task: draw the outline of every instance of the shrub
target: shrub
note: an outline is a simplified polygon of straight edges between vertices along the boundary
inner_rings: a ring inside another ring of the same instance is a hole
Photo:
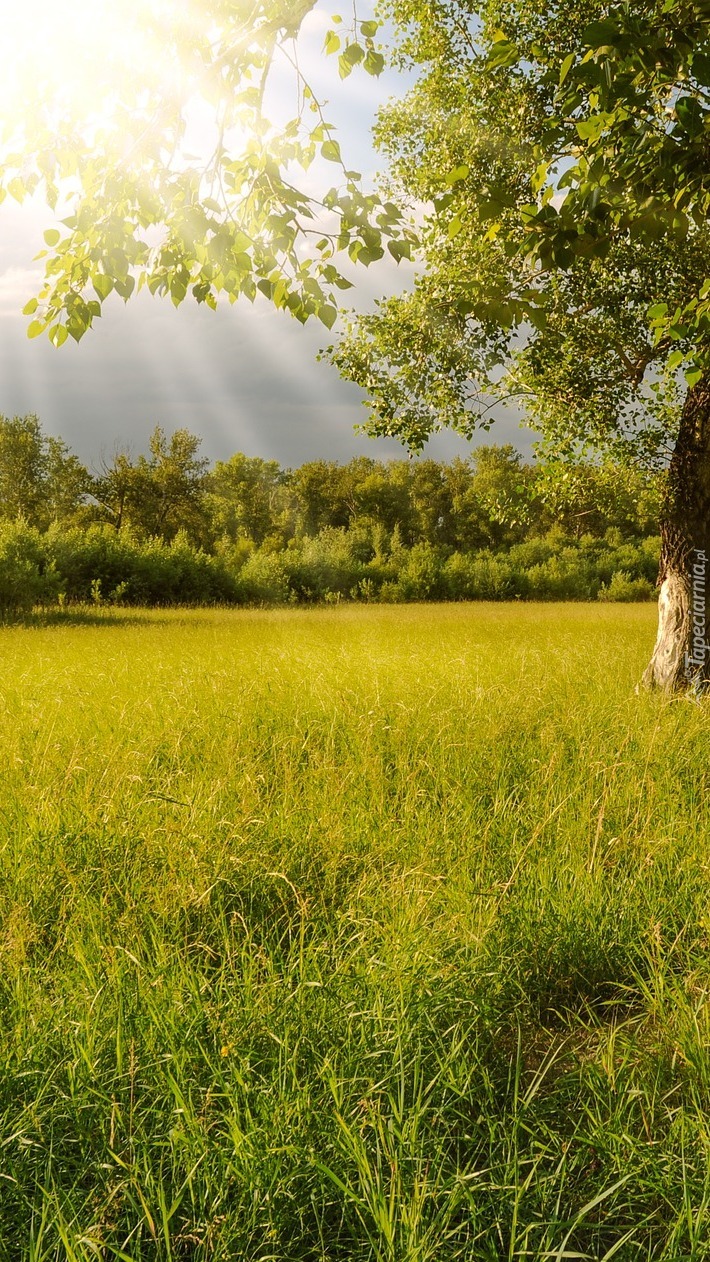
[[[625,570],[614,571],[609,585],[603,585],[598,594],[598,600],[606,602],[631,602],[654,599],[655,593],[652,584],[644,578],[635,578]]]
[[[275,554],[255,551],[244,563],[234,581],[236,599],[238,603],[275,605],[286,604],[292,599],[287,576],[281,557]]]
[[[182,531],[168,544],[157,538],[139,542],[127,532],[117,532],[110,527],[95,526],[85,531],[51,528],[44,539],[44,548],[60,576],[67,599],[78,602],[90,602],[97,593],[112,603],[149,604],[158,605],[227,603],[237,598],[235,581],[221,558],[211,556],[191,545]]]
[[[561,600],[567,599],[586,600],[595,598],[600,587],[600,580],[591,561],[578,548],[566,547],[557,555],[540,564],[531,567],[526,576],[529,584],[529,594],[532,599],[544,599]]]
[[[405,601],[414,601],[444,599],[447,594],[443,570],[443,560],[441,550],[428,543],[419,543],[402,553],[403,561],[400,567],[397,583],[398,599]]]
[[[14,613],[27,611],[37,604],[56,601],[60,588],[59,579],[53,564],[47,562],[43,546],[43,539],[38,530],[19,521],[0,523],[0,615],[5,616]]]
[[[367,563],[363,558],[363,543],[361,538],[342,528],[325,528],[318,535],[301,539],[284,554],[284,563],[290,586],[296,598],[303,601],[324,600],[327,592],[341,597],[349,597],[368,573]],[[364,555],[371,554],[371,549],[366,550]]]
[[[444,567],[443,574],[448,599],[459,600],[501,600],[519,597],[527,593],[527,577],[514,569],[507,556],[499,556],[487,550],[473,555],[454,553],[449,557]]]

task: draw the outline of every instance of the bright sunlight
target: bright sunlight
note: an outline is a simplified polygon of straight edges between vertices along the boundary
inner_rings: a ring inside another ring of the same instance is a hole
[[[197,24],[190,21],[194,7],[190,0],[75,0],[64,6],[52,0],[28,0],[19,7],[13,0],[3,0],[0,49],[0,127],[6,138],[69,120],[96,122],[120,103],[139,103],[155,90],[172,94],[189,86],[184,64],[171,55],[177,43],[195,47],[197,65]]]

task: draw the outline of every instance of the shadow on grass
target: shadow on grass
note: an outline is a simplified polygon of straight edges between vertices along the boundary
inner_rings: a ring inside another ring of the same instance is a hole
[[[74,606],[61,608],[36,609],[30,612],[10,614],[0,614],[0,627],[12,627],[41,628],[61,626],[122,626],[136,624],[146,625],[159,621],[147,608],[139,607],[132,609],[125,607],[110,609],[88,606]]]

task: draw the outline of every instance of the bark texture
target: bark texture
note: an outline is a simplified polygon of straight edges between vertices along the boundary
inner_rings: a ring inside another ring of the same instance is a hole
[[[710,630],[710,607],[707,600],[710,587],[710,379],[709,375],[695,385],[686,396],[676,445],[669,469],[668,492],[661,525],[662,546],[659,579],[660,586],[658,635],[652,658],[643,678],[644,685],[674,692],[689,687],[704,691],[710,680],[710,652],[706,641]]]

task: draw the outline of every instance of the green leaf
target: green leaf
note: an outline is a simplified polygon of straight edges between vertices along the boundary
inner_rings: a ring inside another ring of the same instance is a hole
[[[49,337],[55,347],[59,348],[67,340],[68,334],[66,326],[60,324],[56,324],[49,330]]]
[[[445,179],[445,183],[450,186],[467,178],[470,173],[470,168],[465,164],[461,164],[448,173]]]
[[[519,59],[519,52],[516,45],[504,38],[494,43],[486,59],[486,64],[489,69],[502,68],[506,68],[516,63]]]
[[[29,325],[27,329],[27,334],[28,338],[33,339],[41,335],[44,331],[46,326],[44,322],[38,320],[34,320]]]
[[[318,318],[325,324],[328,329],[332,328],[337,318],[337,310],[334,306],[328,305],[323,305],[318,308]]]
[[[451,240],[459,234],[463,226],[462,222],[458,215],[455,215],[451,220],[448,226],[447,233],[448,240]]]
[[[690,389],[693,387],[703,378],[703,369],[692,367],[685,371],[685,379]]]
[[[665,317],[668,312],[668,303],[657,303],[648,309],[647,315],[651,320]]]
[[[694,77],[698,82],[705,86],[710,85],[710,54],[703,52],[695,52],[691,61],[691,70]]]
[[[605,113],[599,113],[582,120],[576,124],[576,130],[581,140],[597,140],[608,125],[610,120],[609,116]]]
[[[22,203],[27,192],[26,186],[23,180],[19,177],[14,177],[9,180],[6,187],[7,191],[17,202]]]
[[[93,279],[93,286],[101,301],[105,300],[113,289],[114,285],[112,278],[102,273],[97,273]]]
[[[343,52],[342,57],[353,67],[365,59],[365,51],[359,43],[352,42],[347,45]]]
[[[372,38],[376,35],[379,28],[379,23],[372,20],[368,20],[360,23],[360,31],[364,38]]]
[[[27,303],[22,310],[22,314],[27,315],[31,315],[36,311],[38,306],[38,302],[37,298],[31,298]]]
[[[324,46],[324,50],[327,55],[331,55],[337,52],[341,46],[341,40],[339,36],[336,32],[330,30],[325,34]]]
[[[56,229],[48,229],[42,234],[47,245],[51,247],[56,246],[60,239],[60,232]]]
[[[129,275],[122,281],[118,280],[114,282],[114,287],[117,293],[127,302],[131,296],[135,287],[135,281],[133,276]],[[171,283],[171,294],[175,297],[175,288]],[[184,291],[182,295],[184,298]]]
[[[572,52],[566,56],[561,65],[559,77],[559,86],[562,86],[575,60],[576,53]]]
[[[411,259],[411,243],[407,241],[394,240],[389,242],[387,247],[390,254],[398,263],[404,258]]]
[[[619,35],[619,30],[616,24],[610,19],[589,24],[583,31],[581,39],[584,46],[599,50],[606,48],[613,47],[615,41]]]
[[[691,136],[697,136],[703,132],[706,119],[708,115],[696,98],[689,96],[680,96],[675,103],[675,114],[683,129]]]
[[[375,77],[379,76],[383,71],[385,63],[384,56],[372,49],[369,49],[363,63],[363,69],[369,74]]]
[[[334,162],[342,162],[339,143],[334,140],[330,139],[322,143],[321,150],[321,154],[324,159]]]

